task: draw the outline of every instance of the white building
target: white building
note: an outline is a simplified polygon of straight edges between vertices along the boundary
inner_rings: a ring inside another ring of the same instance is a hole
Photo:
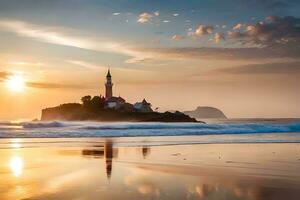
[[[106,107],[109,108],[114,109],[118,109],[122,107],[126,102],[122,97],[110,97],[110,98],[106,100]]]
[[[151,105],[152,104],[148,103],[144,98],[142,102],[138,102],[133,105],[134,109],[139,112],[153,112],[152,107],[151,109]]]

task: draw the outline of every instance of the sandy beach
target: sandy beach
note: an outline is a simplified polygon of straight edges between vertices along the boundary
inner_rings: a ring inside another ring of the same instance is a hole
[[[2,200],[33,199],[179,199],[244,199],[255,200],[300,199],[300,143],[290,143],[208,144],[183,144],[179,143],[162,144],[158,141],[174,141],[183,139],[176,137],[142,138],[128,138],[88,138],[2,139],[0,143],[0,170],[1,174],[0,187],[0,195]],[[183,137],[187,140],[196,141],[197,137]]]

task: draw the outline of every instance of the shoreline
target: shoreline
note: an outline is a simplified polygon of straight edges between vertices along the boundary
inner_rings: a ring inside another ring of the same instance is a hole
[[[1,145],[13,145],[17,143],[17,148],[27,148],[26,145],[31,144],[36,144],[35,148],[36,147],[43,146],[43,144],[76,144],[81,145],[88,144],[86,145],[97,144],[103,144],[107,141],[111,141],[115,143],[113,144],[118,147],[140,147],[147,146],[152,147],[175,146],[181,146],[204,145],[240,145],[247,144],[251,145],[260,144],[300,144],[300,140],[298,141],[241,141],[204,141],[202,137],[209,136],[221,136],[219,135],[203,135],[199,136],[189,135],[187,136],[150,136],[136,136],[132,137],[128,136],[120,137],[48,137],[14,138],[0,138],[0,144],[0,149],[3,149]],[[11,149],[16,148],[12,146]],[[230,136],[229,134],[224,136]],[[253,135],[252,133],[247,135]],[[299,134],[298,132],[294,134]],[[34,147],[33,145],[29,147]]]
[[[231,134],[213,134],[191,135],[165,135],[143,136],[139,135],[135,136],[112,136],[82,135],[76,136],[67,134],[59,135],[55,137],[56,131],[55,133],[45,134],[45,135],[41,137],[35,136],[35,133],[29,133],[32,135],[24,135],[23,137],[19,137],[21,134],[15,134],[15,137],[8,137],[12,135],[9,134],[5,137],[0,137],[0,144],[6,141],[49,141],[60,141],[64,142],[83,141],[95,141],[102,142],[106,140],[112,140],[118,143],[128,144],[126,145],[131,146],[136,144],[147,145],[154,145],[158,146],[163,145],[179,145],[183,144],[187,145],[196,144],[269,144],[300,143],[300,136],[299,132],[277,133],[253,133]],[[47,130],[42,130],[44,131],[47,133]],[[52,138],[51,134],[53,134]],[[25,134],[27,133],[20,133]]]

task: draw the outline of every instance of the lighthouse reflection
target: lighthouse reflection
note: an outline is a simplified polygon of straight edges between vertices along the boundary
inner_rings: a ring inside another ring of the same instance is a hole
[[[83,149],[81,153],[84,157],[88,157],[98,159],[96,158],[103,159],[104,159],[105,165],[105,170],[107,177],[108,181],[111,178],[112,174],[113,167],[113,163],[114,159],[118,157],[119,148],[114,148],[114,144],[113,140],[107,139],[109,140],[105,140],[104,144],[96,147],[96,148],[87,149]],[[141,152],[142,157],[145,159],[150,155],[151,149],[149,146],[143,146],[137,149]]]
[[[111,140],[107,140],[105,143],[104,148],[104,155],[106,167],[106,174],[108,179],[110,179],[112,174],[113,156],[114,158],[113,146],[113,142]]]
[[[108,179],[110,179],[112,174],[113,163],[113,159],[117,157],[118,155],[118,150],[117,148],[113,148],[113,141],[111,140],[106,140],[103,146],[98,146],[97,149],[86,149],[82,150],[82,155],[88,157],[99,158],[103,158],[105,163],[106,174]]]
[[[142,149],[142,154],[144,159],[145,159],[149,156],[151,151],[150,147],[146,146],[143,146]]]

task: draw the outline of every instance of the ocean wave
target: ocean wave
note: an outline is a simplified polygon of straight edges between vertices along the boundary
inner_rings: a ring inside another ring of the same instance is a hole
[[[148,123],[131,123],[125,124],[121,123],[119,124],[113,124],[105,125],[107,124],[99,125],[89,125],[80,127],[80,129],[89,130],[141,130],[160,129],[162,130],[167,129],[178,129],[178,128],[182,129],[186,129],[197,128],[201,127],[201,124],[200,126],[192,123]]]
[[[2,129],[9,128],[7,129],[16,128],[48,128],[59,127],[63,127],[70,126],[70,124],[66,124],[62,122],[52,121],[50,122],[0,122],[0,129]]]
[[[20,124],[20,122],[16,122],[2,121],[4,122],[0,122],[0,127],[3,126],[19,126]]]
[[[215,133],[219,134],[226,133],[253,133],[284,132],[300,132],[300,123],[282,124],[259,124],[255,123],[235,124],[204,124],[182,123],[164,123],[160,124],[158,123],[154,124],[150,123],[151,124],[143,123],[138,123],[134,124],[125,124],[121,125],[117,124],[105,125],[83,126],[79,129],[90,130],[182,130],[193,130],[197,132],[206,133]]]
[[[24,122],[19,124],[24,128],[50,128],[61,127],[65,127],[66,125],[64,123],[60,122],[52,121],[54,122]]]
[[[0,137],[4,138],[15,137],[125,137],[148,136],[159,136],[204,135],[215,135],[232,134],[237,135],[241,134],[286,133],[300,133],[300,122],[290,123],[237,123],[231,124],[227,123],[217,124],[187,123],[144,123],[122,122],[77,122],[55,121],[50,122],[32,122],[10,123],[6,122],[0,123]]]

